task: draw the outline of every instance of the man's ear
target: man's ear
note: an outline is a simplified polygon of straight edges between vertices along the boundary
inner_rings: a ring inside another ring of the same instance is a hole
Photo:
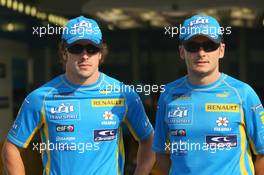
[[[219,59],[222,59],[224,57],[225,51],[225,44],[224,43],[220,43],[219,54]]]
[[[66,62],[68,58],[68,55],[66,50],[64,48],[62,55],[64,61]]]
[[[63,59],[66,61],[68,57],[68,53],[67,53],[66,49],[63,49]]]
[[[184,48],[182,44],[180,45],[179,46],[179,50],[180,58],[184,60]]]
[[[99,52],[99,64],[101,62],[102,58],[102,52]]]

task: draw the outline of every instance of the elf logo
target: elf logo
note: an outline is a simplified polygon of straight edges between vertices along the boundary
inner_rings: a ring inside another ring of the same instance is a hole
[[[74,125],[56,125],[56,132],[74,132]]]
[[[172,136],[186,136],[186,130],[184,129],[174,129],[176,130],[171,130],[170,133]]]

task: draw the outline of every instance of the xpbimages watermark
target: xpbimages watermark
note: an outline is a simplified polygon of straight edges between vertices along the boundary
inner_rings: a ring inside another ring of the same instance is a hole
[[[39,151],[37,152],[41,153],[45,151],[76,151],[79,153],[83,153],[89,151],[97,151],[100,149],[99,144],[100,143],[92,143],[86,142],[88,143],[78,142],[79,143],[73,142],[66,143],[62,142],[58,142],[54,143],[49,141],[46,143],[34,143],[33,141],[33,146],[32,150],[35,151]]]
[[[172,154],[182,154],[182,155],[186,154],[190,151],[207,151],[211,153],[215,153],[218,151],[222,151],[231,150],[232,148],[237,146],[237,143],[231,140],[232,141],[218,142],[212,142],[198,143],[186,141],[179,140],[177,142],[165,143],[165,151],[169,152]]]
[[[165,33],[163,34],[173,37],[179,34],[185,35],[188,34],[188,35],[194,33],[198,33],[206,35],[211,34],[215,35],[215,37],[220,34],[222,35],[224,34],[229,35],[233,32],[231,31],[232,27],[231,26],[225,27],[212,27],[214,26],[201,28],[199,27],[185,27],[180,24],[179,26],[168,26],[164,27],[165,31]]]
[[[146,84],[129,85],[121,84],[122,85],[115,83],[113,84],[105,85],[101,85],[99,90],[101,94],[107,94],[111,92],[114,93],[120,93],[135,92],[140,94],[149,95],[152,93],[156,93],[159,92],[161,93],[165,91],[165,85],[161,85],[153,84],[154,85]]]
[[[33,33],[31,34],[36,35],[41,38],[42,37],[45,35],[58,35],[67,34],[69,33],[73,35],[84,36],[84,34],[98,34],[100,31],[99,27],[93,27],[88,25],[91,23],[81,23],[80,25],[76,26],[73,27],[69,29],[70,28],[59,26],[55,26],[48,24],[45,26],[38,26],[32,27]]]

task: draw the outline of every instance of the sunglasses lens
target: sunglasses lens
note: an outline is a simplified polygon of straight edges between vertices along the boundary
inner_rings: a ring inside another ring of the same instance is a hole
[[[85,49],[88,54],[94,54],[100,51],[100,48],[99,48],[95,46],[90,44],[85,46],[83,45],[76,44],[68,47],[67,48],[67,49],[70,53],[75,54],[81,54],[84,50]]]
[[[87,53],[92,54],[98,53],[100,50],[101,49],[93,45],[88,45],[84,48],[86,48]]]
[[[199,51],[200,47],[200,43],[192,42],[188,42],[184,44],[184,48],[189,52],[195,52]]]
[[[82,53],[84,48],[82,47],[84,46],[80,45],[76,44],[77,45],[74,45],[67,47],[67,49],[70,53],[74,54],[78,54]]]
[[[204,51],[209,52],[216,50],[220,45],[219,43],[210,42],[206,42],[202,44],[204,45],[202,46],[204,50]]]
[[[188,42],[183,44],[184,48],[189,52],[197,52],[200,50],[201,46],[205,52],[210,52],[216,50],[220,45],[220,43],[215,43],[211,41],[207,41],[209,42],[196,43],[198,42]]]

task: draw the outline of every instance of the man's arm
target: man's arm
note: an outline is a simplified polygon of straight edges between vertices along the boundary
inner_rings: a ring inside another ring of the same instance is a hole
[[[256,159],[254,163],[255,171],[256,175],[264,175],[264,155],[257,155]]]
[[[134,173],[134,175],[148,175],[150,172],[155,162],[155,153],[153,152],[151,146],[152,148],[153,136],[153,132],[148,138],[144,140],[139,142],[139,144],[137,156],[137,164],[136,169]]]
[[[170,170],[170,155],[165,153],[156,153],[157,165],[159,169],[162,173],[162,175],[168,175]]]
[[[2,151],[2,158],[3,164],[5,168],[7,175],[25,175],[25,170],[23,162],[21,157],[19,148],[15,145],[6,139],[3,146]]]

